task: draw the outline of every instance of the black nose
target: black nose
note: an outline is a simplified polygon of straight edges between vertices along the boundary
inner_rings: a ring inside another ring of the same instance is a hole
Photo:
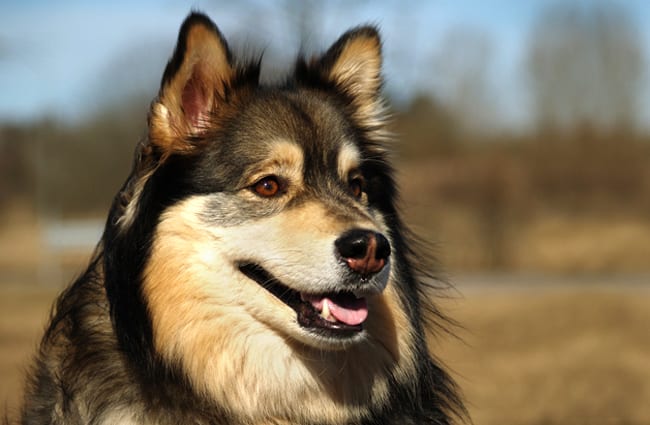
[[[379,272],[385,266],[391,251],[389,242],[382,234],[368,230],[360,229],[354,229],[345,233],[334,242],[338,253],[352,270],[360,274],[365,275],[373,274]]]

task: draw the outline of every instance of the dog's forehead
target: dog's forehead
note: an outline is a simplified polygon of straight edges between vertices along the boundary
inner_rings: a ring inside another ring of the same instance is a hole
[[[337,157],[343,146],[354,145],[354,136],[349,122],[333,102],[329,101],[327,97],[297,91],[287,92],[279,90],[267,93],[252,100],[242,116],[239,125],[238,138],[240,142],[249,143],[258,143],[264,146],[282,140],[296,144],[308,155],[315,155],[325,158],[329,156]]]

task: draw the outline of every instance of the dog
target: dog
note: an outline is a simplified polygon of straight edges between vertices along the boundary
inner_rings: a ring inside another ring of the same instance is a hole
[[[113,201],[103,234],[87,269],[59,296],[28,378],[21,416],[22,424],[450,424],[462,419],[464,407],[454,381],[428,351],[425,332],[443,317],[427,297],[424,268],[397,208],[397,190],[388,148],[387,109],[381,95],[381,41],[376,27],[361,26],[344,33],[323,55],[298,59],[287,81],[267,85],[259,82],[261,60],[237,61],[217,26],[204,14],[192,12],[181,26],[175,50],[164,71],[160,91],[150,107],[147,134],[136,147],[131,173]]]

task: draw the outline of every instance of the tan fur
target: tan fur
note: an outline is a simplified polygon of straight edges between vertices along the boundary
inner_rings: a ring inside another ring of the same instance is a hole
[[[355,108],[353,116],[358,122],[370,132],[373,139],[383,142],[391,141],[391,135],[387,132],[385,124],[387,119],[387,108],[383,100],[378,94],[381,84],[381,69],[382,61],[380,40],[376,37],[370,36],[358,36],[348,41],[334,65],[330,71],[329,78],[352,95]],[[383,153],[385,146],[377,145],[373,147]]]
[[[381,48],[378,37],[363,37],[359,36],[348,41],[330,72],[330,76],[333,80],[346,87],[353,95],[363,97],[376,97],[377,91],[381,83],[380,77],[381,61]]]
[[[236,270],[231,262],[244,252],[267,252],[269,257],[260,263],[274,274],[279,269],[273,257],[283,254],[293,270],[306,262],[304,269],[277,276],[293,287],[305,283],[303,273],[327,278],[327,266],[315,271],[318,255],[312,248],[319,245],[319,237],[326,241],[347,224],[328,216],[326,210],[317,204],[311,204],[250,225],[239,226],[235,229],[208,229],[195,213],[204,209],[205,198],[195,197],[169,209],[162,218],[153,246],[151,261],[145,272],[144,289],[151,310],[155,346],[168,361],[178,361],[198,389],[221,404],[232,407],[236,415],[256,421],[268,416],[288,414],[292,420],[330,423],[357,420],[366,412],[355,405],[379,404],[387,395],[387,372],[392,371],[401,379],[412,379],[412,340],[407,319],[391,282],[384,293],[369,299],[370,315],[366,323],[368,337],[341,350],[334,346],[326,350],[308,345],[310,337],[296,324],[294,311]],[[314,223],[323,223],[314,229]]]
[[[107,415],[100,420],[99,425],[117,425],[115,424],[124,425],[154,425],[149,421],[143,422],[138,420],[134,417],[133,412],[126,410],[116,410]]]
[[[117,221],[117,226],[122,230],[127,228],[133,223],[142,192],[148,180],[155,170],[156,169],[152,169],[136,182],[128,195],[129,197],[122,214]]]
[[[249,184],[253,184],[260,179],[266,176],[273,175],[278,175],[289,179],[291,184],[290,187],[292,190],[302,186],[302,169],[304,161],[302,149],[296,144],[287,140],[271,140],[266,142],[269,151],[267,160],[257,164],[257,168],[253,170],[249,170]]]
[[[341,147],[339,152],[338,161],[338,166],[339,176],[342,181],[347,181],[349,177],[349,173],[354,170],[358,168],[361,164],[361,155],[358,148],[354,145],[350,143],[344,143]]]

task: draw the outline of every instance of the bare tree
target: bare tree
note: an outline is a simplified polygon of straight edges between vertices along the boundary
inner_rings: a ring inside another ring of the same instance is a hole
[[[528,68],[537,124],[540,129],[560,130],[585,125],[599,130],[632,129],[637,121],[637,109],[643,73],[644,61],[640,38],[635,22],[628,11],[618,3],[589,2],[585,3],[561,2],[553,5],[544,10],[532,32],[528,57]]]

